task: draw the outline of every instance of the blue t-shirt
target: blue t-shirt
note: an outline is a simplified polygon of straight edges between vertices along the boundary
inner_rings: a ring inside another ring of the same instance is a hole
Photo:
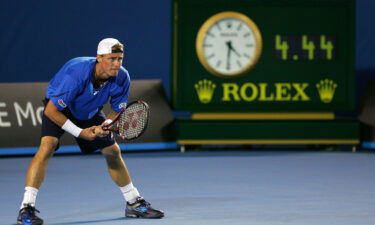
[[[109,78],[109,79],[105,84],[98,88],[94,88],[92,81],[96,61],[96,57],[79,57],[68,61],[52,79],[49,83],[46,93],[46,97],[52,101],[57,108],[61,111],[67,107],[78,120],[87,120],[93,117],[104,104],[110,99],[111,108],[116,112],[120,112],[126,105],[128,100],[130,84],[130,78],[127,70],[122,67],[120,69],[117,76]]]

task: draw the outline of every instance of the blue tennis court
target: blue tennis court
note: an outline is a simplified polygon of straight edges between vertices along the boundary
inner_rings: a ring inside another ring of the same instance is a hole
[[[50,162],[45,181],[38,195],[36,206],[41,211],[40,216],[45,220],[45,224],[63,225],[78,224],[117,224],[220,225],[238,224],[271,225],[285,224],[296,225],[375,225],[375,181],[374,177],[375,165],[375,154],[363,152],[271,151],[229,151],[193,151],[184,153],[174,152],[140,153],[124,153],[124,157],[133,178],[133,182],[138,188],[143,196],[156,207],[165,210],[166,218],[159,220],[133,219],[124,218],[123,197],[108,175],[104,159],[101,155],[88,155],[55,156]],[[26,157],[0,158],[1,204],[0,216],[2,224],[15,224],[19,206],[22,199],[25,174],[30,158]]]

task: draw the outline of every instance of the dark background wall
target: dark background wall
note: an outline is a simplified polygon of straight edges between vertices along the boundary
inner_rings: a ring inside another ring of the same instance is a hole
[[[356,63],[357,85],[357,95],[358,105],[359,105],[365,91],[366,85],[370,81],[375,80],[375,30],[372,24],[375,19],[375,1],[371,0],[357,0],[357,7],[356,12],[357,16],[356,25]]]
[[[81,56],[95,56],[98,42],[102,39],[108,37],[115,37],[125,44],[126,51],[124,65],[129,71],[132,79],[162,79],[165,85],[169,85],[170,61],[171,4],[170,0],[160,0],[156,1],[148,0],[139,1],[121,0],[100,1],[96,0],[87,1],[77,0],[52,1],[47,0],[0,0],[0,7],[0,82],[18,82],[49,81],[54,74],[65,62],[71,58]]]
[[[141,1],[119,0],[102,1],[96,0],[89,1],[75,0],[56,1],[44,0],[0,0],[0,25],[1,29],[0,42],[0,82],[31,82],[48,81],[66,61],[73,57],[84,56],[95,56],[97,43],[103,38],[110,37],[117,38],[125,44],[126,50],[124,65],[130,72],[132,79],[161,79],[169,96],[169,91],[171,52],[171,0],[145,0]],[[375,79],[375,49],[373,21],[375,21],[375,0],[357,0],[356,41],[356,60],[358,91],[358,100],[367,81]]]

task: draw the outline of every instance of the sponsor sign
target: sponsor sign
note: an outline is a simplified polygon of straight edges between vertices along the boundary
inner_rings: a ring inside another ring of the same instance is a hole
[[[44,99],[47,83],[0,83],[0,148],[13,147],[28,147],[39,146],[40,140],[42,117],[44,108],[42,100]],[[164,92],[161,81],[155,80],[151,81],[133,81],[131,84],[131,91],[129,101],[132,101],[140,99],[146,101],[150,107],[150,119],[148,128],[142,137],[130,142],[134,143],[153,142],[160,142],[175,141],[173,129],[165,129],[171,125],[173,118],[173,114],[165,98]],[[76,145],[74,138],[68,134],[64,134],[60,142],[61,145]],[[109,103],[104,108],[104,112],[108,113],[110,109]],[[62,100],[59,104],[66,105]],[[127,105],[122,102],[121,106]],[[118,142],[123,142],[120,138]]]

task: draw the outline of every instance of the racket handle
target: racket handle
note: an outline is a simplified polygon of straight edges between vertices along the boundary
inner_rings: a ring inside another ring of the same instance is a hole
[[[101,124],[110,124],[114,121],[113,120],[109,119],[107,119]]]
[[[112,124],[113,120],[109,119],[106,119],[102,124],[102,129],[106,131],[109,130],[109,127],[105,125],[107,125]]]

